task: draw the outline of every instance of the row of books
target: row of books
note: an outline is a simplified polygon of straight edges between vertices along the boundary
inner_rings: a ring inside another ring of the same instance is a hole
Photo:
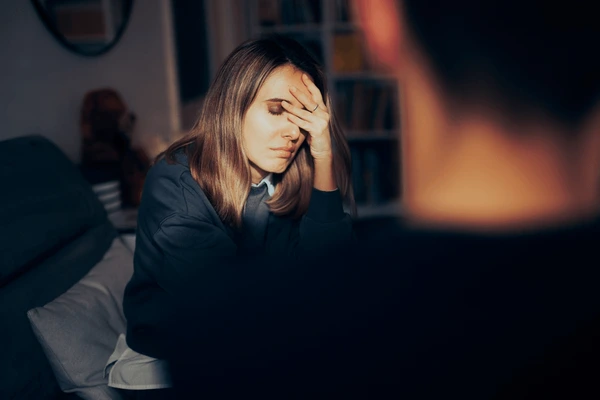
[[[399,176],[392,171],[396,170],[389,167],[397,161],[393,157],[397,149],[389,144],[377,146],[351,144],[350,148],[352,160],[352,178],[355,200],[358,205],[377,205],[398,197],[399,193]]]
[[[258,3],[258,20],[260,25],[264,27],[270,26],[285,25],[310,24],[320,23],[322,19],[321,14],[321,0],[256,0]]]
[[[336,90],[334,100],[334,107],[338,118],[345,130],[352,131],[384,131],[396,129],[398,125],[396,122],[396,93],[395,89],[392,85],[377,81],[338,81],[336,85]]]
[[[258,10],[258,18],[260,26],[273,26],[291,24],[317,24],[322,22],[322,8],[321,0],[257,0]],[[326,6],[332,4],[333,8],[334,21],[341,23],[350,23],[352,19],[351,5],[349,0],[322,0],[327,1]]]
[[[332,68],[333,72],[339,74],[366,71],[369,67],[363,44],[362,36],[356,32],[348,32],[344,33],[336,33],[333,37],[333,47]],[[295,32],[285,34],[301,43],[316,57],[319,62],[324,63],[322,39],[315,32]]]
[[[299,32],[295,33],[286,33],[285,36],[289,37],[294,39],[303,45],[314,58],[322,65],[324,65],[324,55],[322,42],[318,35],[318,34],[307,32]],[[268,36],[270,33],[265,33],[264,35]]]

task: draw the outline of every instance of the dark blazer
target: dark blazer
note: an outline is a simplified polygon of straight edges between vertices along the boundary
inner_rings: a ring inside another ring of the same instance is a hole
[[[177,163],[171,164],[163,159],[153,166],[147,176],[139,210],[134,261],[134,274],[126,289],[124,300],[124,312],[128,322],[127,339],[128,345],[137,352],[158,358],[165,358],[163,343],[170,339],[161,335],[160,328],[172,311],[170,304],[183,296],[188,296],[196,291],[195,273],[200,269],[220,268],[225,261],[234,257],[238,254],[237,235],[231,227],[224,225],[199,185],[191,176],[186,155],[178,152]],[[264,252],[269,263],[284,269],[290,260],[309,255],[316,255],[335,246],[343,246],[353,240],[352,219],[344,211],[340,192],[324,192],[314,189],[307,214],[298,220],[270,215],[266,234]]]

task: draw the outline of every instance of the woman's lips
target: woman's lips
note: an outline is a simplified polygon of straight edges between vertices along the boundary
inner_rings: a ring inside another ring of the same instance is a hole
[[[281,147],[277,148],[273,148],[272,150],[276,153],[277,157],[284,158],[289,158],[293,155],[294,151],[294,147]]]

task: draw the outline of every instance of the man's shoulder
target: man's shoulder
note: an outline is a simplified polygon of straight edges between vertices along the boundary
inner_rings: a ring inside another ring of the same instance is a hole
[[[500,279],[508,285],[516,285],[521,281],[539,278],[539,282],[550,286],[563,280],[575,286],[584,284],[580,280],[583,276],[600,279],[599,273],[590,266],[600,264],[600,254],[595,250],[600,237],[600,223],[596,221],[587,221],[581,224],[524,231],[498,232],[418,227],[402,219],[389,217],[359,222],[356,227],[358,244],[337,257],[343,268],[359,271],[366,279],[377,277],[384,286],[386,278],[390,282],[408,279],[425,287],[431,282],[440,282],[445,279],[448,284],[466,285],[477,280],[482,285],[489,285],[499,288]]]
[[[260,393],[279,381],[281,390],[299,387],[312,393],[324,393],[322,387],[341,396],[363,390],[387,390],[409,397],[429,391],[471,392],[481,398],[499,385],[509,384],[514,372],[524,370],[541,357],[556,357],[549,344],[561,337],[574,338],[568,344],[579,341],[580,322],[599,318],[600,301],[597,295],[598,270],[591,260],[586,265],[583,256],[594,253],[592,248],[570,238],[587,238],[595,235],[594,229],[581,228],[575,231],[501,235],[477,234],[454,231],[414,229],[397,220],[372,222],[362,236],[362,245],[333,260],[274,268],[239,268],[234,274],[223,267],[211,272],[212,279],[199,280],[208,287],[198,292],[208,293],[216,280],[222,284],[213,303],[219,304],[218,313],[212,313],[204,306],[196,311],[203,326],[213,317],[219,320],[211,326],[222,326],[222,318],[240,329],[207,330],[205,339],[199,341],[196,330],[185,343],[181,378],[197,388],[198,365],[185,364],[191,347],[195,346],[211,370],[237,365],[239,374],[226,375],[227,382],[255,383]],[[559,258],[575,251],[582,254],[576,263]],[[558,266],[550,268],[543,260],[559,261]]]

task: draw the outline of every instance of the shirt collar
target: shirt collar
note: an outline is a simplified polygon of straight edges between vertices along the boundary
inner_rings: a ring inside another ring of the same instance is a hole
[[[251,187],[259,187],[263,184],[267,185],[267,189],[269,196],[272,196],[275,190],[275,187],[273,186],[272,179],[272,173],[270,173],[257,184],[252,183]]]

